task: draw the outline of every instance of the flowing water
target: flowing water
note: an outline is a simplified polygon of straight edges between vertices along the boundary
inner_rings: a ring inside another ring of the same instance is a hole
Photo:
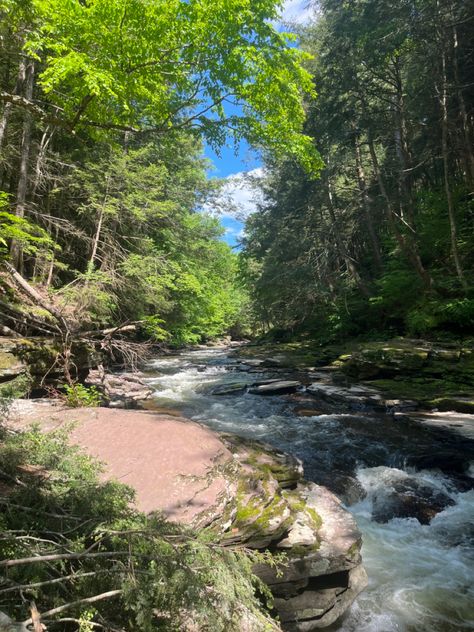
[[[156,390],[154,405],[158,408],[175,410],[218,431],[229,432],[268,443],[295,455],[303,461],[306,477],[329,487],[345,499],[363,534],[363,559],[370,581],[368,589],[358,598],[344,618],[330,628],[343,632],[452,632],[460,630],[474,630],[473,520],[474,492],[463,469],[472,447],[472,441],[445,429],[434,429],[406,418],[366,411],[324,414],[302,417],[295,413],[295,401],[288,397],[245,394],[217,395],[211,391],[220,385],[236,385],[274,377],[274,373],[247,373],[224,349],[199,349],[153,360],[149,367],[149,381]],[[391,504],[401,488],[411,499],[418,494],[433,505],[441,499],[444,507],[428,524],[422,524],[414,517],[389,517],[398,514]],[[436,467],[436,455],[440,455],[440,467]],[[423,469],[420,465],[427,464],[432,469]]]

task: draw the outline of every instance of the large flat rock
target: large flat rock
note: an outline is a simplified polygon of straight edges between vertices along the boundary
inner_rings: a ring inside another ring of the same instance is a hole
[[[22,429],[36,421],[46,430],[54,430],[75,421],[71,434],[71,441],[83,447],[85,451],[105,464],[103,479],[114,478],[136,489],[136,507],[146,513],[160,509],[171,520],[189,524],[194,522],[201,513],[221,505],[221,498],[227,488],[226,480],[216,472],[218,465],[233,458],[230,452],[215,433],[197,424],[175,416],[168,416],[148,411],[117,410],[106,408],[67,408],[49,403],[24,400],[24,404],[16,404],[11,415],[11,424]]]

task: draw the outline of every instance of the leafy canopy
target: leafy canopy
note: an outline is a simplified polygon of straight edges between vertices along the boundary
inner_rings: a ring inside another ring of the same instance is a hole
[[[39,83],[65,124],[71,127],[167,132],[182,127],[197,129],[217,149],[230,133],[237,140],[245,138],[254,146],[297,157],[308,169],[317,170],[321,164],[312,140],[302,133],[304,118],[302,97],[313,92],[312,78],[302,65],[307,55],[291,45],[292,36],[275,30],[274,22],[277,18],[279,3],[273,0],[90,0],[32,0],[38,26],[28,37],[27,50],[44,62]]]

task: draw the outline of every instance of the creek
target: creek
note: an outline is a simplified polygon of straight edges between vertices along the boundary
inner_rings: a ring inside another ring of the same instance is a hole
[[[225,395],[217,394],[219,389],[273,379],[295,379],[295,372],[269,369],[252,369],[239,363],[231,350],[211,348],[183,352],[152,360],[148,366],[147,381],[156,391],[151,405],[158,410],[176,411],[219,432],[228,432],[270,444],[300,458],[304,466],[306,478],[327,486],[341,497],[355,518],[363,534],[363,557],[370,584],[342,619],[328,629],[343,632],[449,632],[474,629],[473,523],[474,491],[472,487],[474,469],[466,470],[466,464],[472,456],[472,439],[457,432],[455,428],[431,427],[403,414],[386,414],[369,409],[332,411],[323,406],[321,413],[303,417],[296,412],[307,395],[264,396],[243,391]],[[433,519],[424,525],[419,522],[420,508]]]

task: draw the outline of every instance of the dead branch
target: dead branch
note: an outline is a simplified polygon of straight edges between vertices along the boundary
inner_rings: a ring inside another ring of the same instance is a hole
[[[120,551],[102,551],[104,552],[86,553],[64,553],[30,557],[7,560],[0,560],[0,567],[8,568],[22,565],[38,563],[44,563],[52,561],[77,560],[81,559],[104,558],[130,556],[130,552]]]
[[[32,623],[34,632],[42,632],[45,628],[41,623],[40,619],[40,615],[35,603],[33,602],[32,601],[30,608],[31,617],[28,621]]]
[[[7,588],[0,590],[0,594],[4,594],[6,593],[20,591],[57,584],[72,579],[82,578],[97,575],[100,571],[96,572],[92,571],[85,573],[75,573],[57,578],[40,582],[11,586]]]
[[[52,609],[43,613],[42,616],[52,616],[60,613],[70,608],[78,605],[94,603],[105,599],[109,599],[119,595],[123,593],[123,590],[117,589],[118,590],[113,590],[90,597],[78,600],[73,602],[67,603]],[[34,621],[30,618],[24,621],[24,625],[29,625]]]
[[[16,270],[9,262],[5,261],[2,264],[17,286],[33,301],[48,312],[60,323],[65,332],[69,332],[69,327],[60,311],[50,304],[45,301],[39,292],[28,283]]]

